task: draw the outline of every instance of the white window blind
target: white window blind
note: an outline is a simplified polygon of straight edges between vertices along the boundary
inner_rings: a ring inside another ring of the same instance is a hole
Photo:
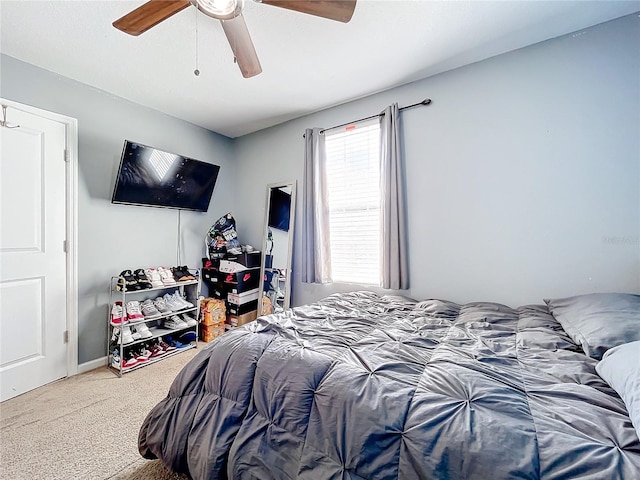
[[[327,163],[326,173],[329,204],[332,281],[339,282],[380,285],[381,280],[380,253],[380,215],[381,209],[380,186],[380,132],[379,121],[376,117],[373,121],[360,122],[341,129],[325,132]]]

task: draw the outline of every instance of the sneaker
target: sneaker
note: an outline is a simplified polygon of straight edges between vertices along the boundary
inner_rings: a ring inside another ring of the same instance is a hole
[[[157,268],[157,269],[163,284],[163,286],[175,286],[176,282],[170,270],[169,270],[164,267],[161,266]]]
[[[147,277],[150,281],[152,286],[152,288],[159,288],[164,286],[164,285],[160,276],[159,272],[154,268],[149,268],[145,270],[145,273]]]
[[[152,319],[161,316],[161,313],[156,307],[151,299],[147,299],[141,303],[141,309],[145,319]]]
[[[181,329],[188,328],[189,325],[178,317],[179,316],[174,315],[169,318],[164,320],[164,328],[173,330],[177,330]]]
[[[145,362],[149,359],[151,355],[151,351],[148,349],[143,345],[142,345],[133,350],[133,354],[138,361],[139,362]]]
[[[141,311],[140,304],[137,300],[133,300],[128,302],[127,302],[126,306],[127,316],[128,321],[133,322],[143,320],[144,316]]]
[[[119,325],[127,323],[126,312],[123,306],[121,301],[116,301],[113,305],[111,311],[110,323],[113,325]]]
[[[121,344],[121,340],[123,344],[133,343],[134,339],[131,332],[130,327],[123,327],[121,336],[120,328],[115,327],[113,330],[111,341],[114,343]]]
[[[133,273],[136,280],[140,289],[148,289],[152,288],[152,283],[148,277],[143,269],[138,269],[133,272]]]
[[[197,325],[197,320],[187,314],[183,314],[179,317],[189,326],[192,327]]]
[[[124,359],[121,363],[121,367],[124,368],[129,368],[134,366],[141,362],[134,356],[133,352],[128,352],[124,354]]]
[[[181,305],[183,310],[184,309],[188,308],[192,308],[195,306],[190,302],[189,302],[177,291],[174,292],[174,293],[170,295],[176,304]]]
[[[184,273],[186,280],[191,281],[195,281],[196,279],[196,277],[190,273],[190,272],[187,266],[186,265],[184,266],[176,267],[179,269]]]
[[[175,312],[181,310],[185,308],[183,303],[182,303],[171,295],[167,293],[163,297],[164,301],[166,305],[171,311]]]
[[[159,339],[158,344],[159,347],[166,353],[170,352],[176,349],[176,347],[170,345],[161,339]]]
[[[177,349],[179,349],[184,348],[189,346],[189,344],[184,344],[181,342],[172,338],[171,336],[166,336],[165,339],[167,343]]]
[[[182,333],[178,338],[178,339],[182,344],[187,345],[196,340],[196,335],[195,331],[189,331]]]
[[[193,279],[187,277],[183,271],[182,272],[181,267],[171,267],[171,272],[173,276],[177,283],[184,283],[192,280]]]
[[[140,323],[132,327],[132,329],[135,329],[135,332],[140,335],[141,338],[151,338],[153,335],[146,324],[147,323]]]
[[[171,312],[172,310],[168,307],[163,298],[164,297],[157,297],[153,302],[157,310],[162,314],[166,314]]]
[[[142,338],[139,334],[133,332],[130,327],[126,326],[122,328],[122,340],[123,344],[126,344],[131,343],[136,340],[138,340]]]
[[[119,350],[119,349],[114,349],[112,352],[112,366],[120,370],[121,362]]]
[[[137,281],[130,270],[125,270],[120,273],[116,287],[116,290],[121,291],[132,291],[139,290],[140,288]]]
[[[152,343],[154,344],[147,345],[147,347],[150,352],[150,357],[148,358],[156,358],[161,356],[165,354],[166,353],[159,343]]]

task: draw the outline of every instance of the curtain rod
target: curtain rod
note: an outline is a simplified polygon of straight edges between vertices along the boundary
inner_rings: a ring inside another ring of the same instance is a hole
[[[323,134],[326,130],[330,130],[341,127],[349,125],[354,123],[363,121],[383,116],[385,115],[384,111],[379,114],[370,116],[338,125],[324,129],[320,130],[319,134]],[[399,108],[400,111],[418,106],[425,106],[431,104],[431,99],[427,98],[420,102],[402,107]],[[303,133],[303,137],[305,136]]]

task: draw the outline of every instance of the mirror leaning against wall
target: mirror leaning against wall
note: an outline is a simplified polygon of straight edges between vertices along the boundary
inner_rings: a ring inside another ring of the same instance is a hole
[[[270,184],[266,187],[266,200],[265,217],[263,233],[261,272],[260,282],[261,302],[259,303],[260,315],[264,315],[283,311],[290,308],[292,251],[294,234],[296,195],[296,180]]]

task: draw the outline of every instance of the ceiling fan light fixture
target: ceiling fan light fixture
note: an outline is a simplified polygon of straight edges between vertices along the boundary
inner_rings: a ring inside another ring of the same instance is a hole
[[[191,0],[192,3],[202,12],[211,17],[221,20],[228,20],[237,17],[242,11],[244,0]]]

